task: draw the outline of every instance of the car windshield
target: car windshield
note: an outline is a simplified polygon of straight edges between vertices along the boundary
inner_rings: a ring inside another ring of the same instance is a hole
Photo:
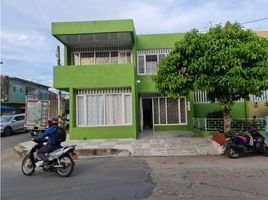
[[[14,117],[10,116],[1,116],[0,119],[1,123],[3,123],[11,121],[11,119]]]

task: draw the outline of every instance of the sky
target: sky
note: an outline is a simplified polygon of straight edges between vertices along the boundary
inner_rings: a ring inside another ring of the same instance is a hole
[[[219,23],[223,24],[227,21],[244,23],[244,27],[255,31],[268,30],[268,0],[22,0],[1,0],[1,50],[0,54],[1,60],[1,74],[24,79],[53,87],[53,68],[56,64],[56,49],[59,44],[61,48],[61,54],[63,54],[63,45],[51,35],[51,22],[85,21],[108,20],[125,19],[133,19],[135,28],[137,34],[170,33],[177,33],[190,31],[191,29],[196,28],[203,32],[207,31],[209,27]]]

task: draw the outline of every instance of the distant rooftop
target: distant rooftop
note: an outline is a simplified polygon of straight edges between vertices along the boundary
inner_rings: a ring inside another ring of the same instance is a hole
[[[23,79],[15,77],[11,77],[6,75],[1,75],[1,77],[8,77],[10,79],[16,80],[28,83],[41,86],[43,87],[50,88],[50,86],[45,85],[38,83]]]

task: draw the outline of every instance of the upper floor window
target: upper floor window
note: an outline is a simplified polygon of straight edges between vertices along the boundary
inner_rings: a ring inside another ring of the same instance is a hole
[[[19,84],[15,84],[13,85],[12,86],[12,91],[15,93],[23,93],[23,89],[22,86],[18,85]]]
[[[160,62],[171,50],[172,49],[152,49],[148,50],[139,50],[137,51],[138,61],[138,74],[143,75],[157,74],[158,68],[157,66]]]
[[[132,63],[131,48],[129,47],[108,47],[106,48],[73,48],[72,51],[72,64],[75,65],[79,65],[110,64],[128,64]]]

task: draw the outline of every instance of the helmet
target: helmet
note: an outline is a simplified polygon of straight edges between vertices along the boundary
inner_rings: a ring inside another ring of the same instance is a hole
[[[50,126],[54,124],[57,124],[58,123],[58,119],[56,118],[49,118],[48,121],[48,125]]]

